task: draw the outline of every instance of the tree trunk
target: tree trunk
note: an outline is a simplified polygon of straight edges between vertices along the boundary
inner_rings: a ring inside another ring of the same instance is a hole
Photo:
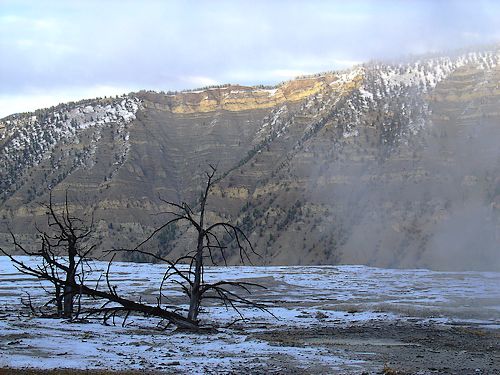
[[[198,235],[197,251],[195,257],[195,272],[193,285],[191,289],[190,306],[188,315],[188,319],[192,321],[197,322],[197,318],[201,302],[201,292],[200,288],[201,284],[201,278],[203,263],[203,246],[204,234],[202,230]]]
[[[63,316],[67,318],[71,318],[73,313],[73,297],[74,295],[72,286],[66,285],[64,289],[64,296],[63,307],[64,311],[63,312]],[[67,282],[70,282],[70,280],[66,279]]]
[[[75,266],[76,268],[75,256],[77,255],[76,246],[76,241],[71,241],[68,245],[68,261],[69,261],[67,274],[66,275],[66,283],[64,288],[63,303],[64,312],[63,313],[64,317],[69,318],[73,317],[73,308],[75,292],[73,285],[75,285]]]

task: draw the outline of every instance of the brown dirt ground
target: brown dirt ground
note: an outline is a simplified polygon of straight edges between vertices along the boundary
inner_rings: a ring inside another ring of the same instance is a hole
[[[470,374],[500,374],[500,330],[484,329],[471,327],[415,324],[410,322],[382,322],[375,325],[354,325],[343,328],[301,329],[278,330],[259,334],[258,338],[284,345],[311,346],[320,346],[328,348],[331,353],[348,353],[350,358],[366,361],[366,367],[358,373],[375,374]],[[326,369],[316,368],[312,365],[306,373],[329,373]]]

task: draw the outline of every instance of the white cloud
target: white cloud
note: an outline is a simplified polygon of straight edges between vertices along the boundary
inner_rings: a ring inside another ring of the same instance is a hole
[[[32,48],[34,45],[35,44],[33,40],[27,39],[20,39],[15,41],[15,45],[19,48],[21,49],[25,49]]]
[[[187,76],[185,77],[181,77],[181,80],[186,81],[188,85],[193,86],[193,85],[197,87],[204,86],[217,85],[218,81],[212,78],[203,76]]]
[[[364,62],[359,60],[341,59],[333,59],[334,66],[344,69],[345,68],[349,68],[360,64]]]
[[[45,32],[48,31],[53,31],[59,29],[59,23],[55,19],[51,18],[35,18],[23,17],[11,14],[9,15],[0,16],[0,23],[10,27],[17,27],[25,29],[31,29],[35,31]]]
[[[0,23],[11,24],[19,22],[22,18],[12,14],[10,14],[6,15],[0,16]]]
[[[311,73],[303,70],[285,69],[277,69],[270,72],[270,75],[280,79],[291,79],[296,77],[299,76],[310,74]]]
[[[34,19],[36,20],[32,20],[32,24],[35,29],[40,30],[57,30],[59,25],[58,24],[55,20],[51,19]]]
[[[30,112],[37,109],[50,107],[58,104],[85,99],[99,97],[120,95],[139,90],[138,88],[131,88],[103,85],[98,85],[90,87],[80,87],[76,88],[47,91],[42,92],[37,90],[33,90],[29,93],[16,95],[0,95],[0,119],[8,115],[21,112]]]
[[[489,43],[500,39],[500,27],[497,21],[500,10],[499,1],[460,2],[427,0],[408,2],[389,0],[324,1],[320,0],[282,2],[261,0],[249,2],[233,0],[190,2],[180,0],[164,1],[145,1],[139,6],[133,1],[110,0],[104,1],[48,2],[1,0],[0,28],[0,93],[2,114],[33,108],[32,102],[42,106],[51,105],[56,101],[104,94],[86,88],[108,82],[136,89],[179,90],[223,83],[237,83],[245,85],[273,84],[302,75],[346,68],[371,59],[392,58],[403,55],[456,48],[473,43]],[[60,91],[58,87],[72,88]]]

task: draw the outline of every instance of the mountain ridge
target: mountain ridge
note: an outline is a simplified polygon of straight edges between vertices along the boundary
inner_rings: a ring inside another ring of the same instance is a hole
[[[160,223],[150,215],[164,208],[157,198],[193,201],[203,181],[201,173],[208,163],[218,163],[223,178],[213,189],[210,206],[212,217],[235,220],[246,229],[257,248],[263,249],[264,264],[320,264],[359,263],[379,266],[457,268],[498,267],[500,189],[498,152],[493,144],[498,140],[499,56],[497,48],[395,64],[372,62],[341,72],[329,72],[286,82],[273,88],[234,85],[170,94],[142,91],[124,96],[64,105],[26,115],[12,115],[0,120],[0,170],[2,174],[0,218],[27,239],[34,237],[27,228],[42,215],[33,206],[47,198],[49,187],[59,202],[65,189],[76,187],[86,193],[77,209],[82,211],[94,200],[102,245],[136,241]],[[471,233],[471,238],[483,237],[483,255],[476,261],[461,248],[448,263],[437,246],[469,220],[466,206],[481,225]],[[155,251],[174,256],[190,243],[177,236],[164,243],[155,244]]]

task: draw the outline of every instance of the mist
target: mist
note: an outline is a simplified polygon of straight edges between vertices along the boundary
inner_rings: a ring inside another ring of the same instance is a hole
[[[495,108],[498,98],[489,90],[497,81],[486,73],[464,68],[437,85],[432,94],[423,96],[416,92],[409,96],[388,96],[380,106],[386,105],[388,109],[381,112],[380,123],[394,123],[390,113],[402,112],[390,106],[410,107],[410,101],[423,101],[415,108],[421,108],[423,102],[429,102],[429,111],[417,116],[403,115],[398,119],[401,123],[395,142],[388,146],[390,139],[375,148],[373,143],[377,136],[371,133],[375,125],[369,119],[377,116],[367,110],[359,109],[359,123],[368,127],[358,127],[360,135],[356,138],[342,139],[335,145],[336,160],[321,159],[320,166],[309,174],[309,200],[333,205],[332,216],[325,221],[333,223],[329,230],[342,229],[345,240],[339,248],[341,262],[349,264],[365,264],[384,267],[425,268],[440,270],[500,270],[500,216],[498,204],[500,189],[500,149],[497,144],[500,137],[500,122]],[[405,128],[418,117],[424,121],[419,130],[405,135]],[[314,183],[319,179],[336,182],[320,189]],[[470,98],[470,92],[476,92],[475,97]]]

